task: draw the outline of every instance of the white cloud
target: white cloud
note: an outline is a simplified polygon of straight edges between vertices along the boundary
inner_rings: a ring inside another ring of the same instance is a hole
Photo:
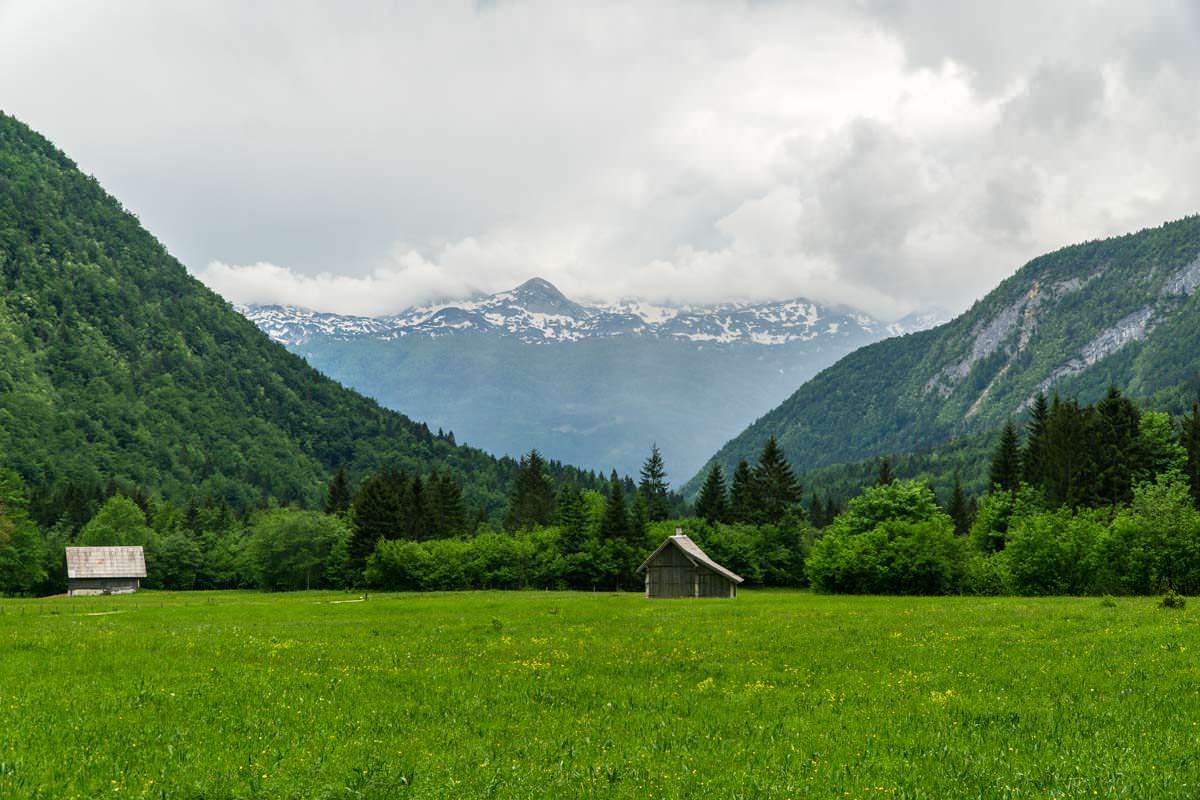
[[[11,0],[0,3],[0,94],[7,110],[37,127],[100,179],[209,284],[228,295],[370,314],[440,296],[503,289],[540,274],[580,297],[708,300],[803,295],[894,315],[924,305],[964,306],[1034,255],[1061,245],[1159,223],[1200,209],[1200,184],[1179,177],[1198,174],[1200,111],[1194,89],[1200,79],[1200,12],[1191,0],[1156,3],[1022,0],[1014,4],[872,0],[859,3],[574,5],[550,2],[448,3],[184,3]]]

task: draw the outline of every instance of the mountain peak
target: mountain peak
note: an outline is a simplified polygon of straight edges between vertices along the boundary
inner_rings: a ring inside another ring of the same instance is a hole
[[[539,277],[532,277],[521,284],[511,291],[515,293],[523,295],[534,294],[559,298],[566,299],[560,290],[546,279]]]

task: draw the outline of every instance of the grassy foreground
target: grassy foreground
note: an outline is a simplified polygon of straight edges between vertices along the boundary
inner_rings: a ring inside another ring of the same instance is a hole
[[[735,601],[647,601],[637,595],[522,593],[373,595],[364,603],[336,594],[144,593],[134,597],[0,601],[0,798],[328,798],[465,797],[1195,798],[1200,791],[1200,613],[1157,609],[1151,599],[1126,599],[1109,608],[1096,599],[850,598],[746,591]]]

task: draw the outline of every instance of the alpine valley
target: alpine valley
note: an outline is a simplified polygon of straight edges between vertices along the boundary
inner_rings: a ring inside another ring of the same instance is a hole
[[[652,442],[657,443],[678,479],[691,475],[722,444],[812,376],[855,349],[885,337],[921,330],[945,318],[938,312],[915,314],[890,324],[851,309],[825,306],[802,299],[754,304],[662,305],[632,300],[608,305],[572,301],[546,280],[534,277],[512,290],[460,302],[429,305],[378,318],[339,315],[290,306],[254,305],[240,309],[263,330],[326,374],[384,404],[489,451],[515,456],[533,446],[557,460],[592,468],[635,474]]]

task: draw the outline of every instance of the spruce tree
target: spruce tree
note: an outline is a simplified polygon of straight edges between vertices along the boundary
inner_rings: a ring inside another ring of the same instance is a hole
[[[535,449],[520,459],[503,526],[509,531],[538,526],[546,526],[553,522],[555,510],[555,495],[553,486],[545,470],[545,462],[540,453]]]
[[[991,486],[995,489],[1012,492],[1019,488],[1021,476],[1020,450],[1015,427],[1011,419],[1006,424],[1002,432],[1000,441],[992,460],[989,476]]]
[[[746,460],[741,459],[734,471],[730,492],[729,513],[729,521],[745,523],[753,521],[754,513],[753,483],[751,469]]]
[[[890,456],[885,456],[880,461],[878,467],[878,472],[876,485],[881,486],[890,485],[894,480],[892,472],[892,461]]]
[[[1140,416],[1137,407],[1114,386],[1110,386],[1105,398],[1095,406],[1098,447],[1094,453],[1096,465],[1096,494],[1100,503],[1114,506],[1128,504],[1132,499],[1132,488],[1133,476],[1140,466],[1136,463]]]
[[[956,535],[965,536],[969,532],[972,521],[971,510],[957,474],[956,473],[954,486],[948,506],[947,513],[953,522]]]
[[[1081,408],[1075,400],[1064,401],[1055,396],[1047,419],[1044,478],[1043,482],[1045,499],[1050,507],[1077,507],[1093,505],[1096,497],[1096,453],[1099,449],[1095,410],[1090,407]]]
[[[756,520],[769,524],[777,524],[789,510],[796,507],[802,495],[800,486],[781,448],[772,435],[767,441],[752,474],[751,486]]]
[[[1200,402],[1194,402],[1190,414],[1183,415],[1180,434],[1180,443],[1186,451],[1187,458],[1185,471],[1193,498],[1200,506]]]
[[[586,508],[582,492],[575,486],[567,484],[560,489],[557,500],[556,521],[560,529],[560,549],[564,555],[570,555],[581,551],[585,547],[587,536],[587,523]]]
[[[427,515],[430,537],[441,538],[457,535],[466,532],[466,510],[463,504],[461,486],[450,474],[441,472],[432,474],[426,485],[426,494]]]
[[[1030,418],[1026,426],[1026,440],[1021,460],[1023,480],[1031,486],[1042,488],[1044,480],[1046,437],[1046,426],[1049,413],[1049,407],[1045,393],[1039,392],[1035,398],[1031,410]]]
[[[356,583],[361,579],[361,574],[366,562],[380,539],[393,539],[399,537],[403,528],[403,513],[401,501],[401,487],[405,482],[403,475],[390,470],[382,470],[367,480],[360,489],[353,502],[353,528],[349,545],[348,568]]]
[[[695,510],[697,515],[711,524],[727,521],[729,513],[729,502],[723,473],[719,464],[714,463],[707,475],[698,497]]]
[[[649,517],[649,509],[645,498],[641,493],[637,493],[629,510],[629,539],[631,543],[644,542],[647,536],[649,525],[651,521]]]
[[[600,536],[603,541],[610,541],[618,540],[623,541],[630,539],[630,521],[625,499],[625,490],[622,482],[614,469],[611,476],[608,495],[606,499],[604,512],[600,526]]]
[[[652,444],[651,451],[641,469],[638,493],[644,500],[649,521],[653,522],[667,520],[670,516],[670,507],[664,462],[656,444]]]
[[[350,487],[343,468],[339,467],[330,483],[323,509],[325,514],[338,515],[344,515],[349,509],[352,499]]]

